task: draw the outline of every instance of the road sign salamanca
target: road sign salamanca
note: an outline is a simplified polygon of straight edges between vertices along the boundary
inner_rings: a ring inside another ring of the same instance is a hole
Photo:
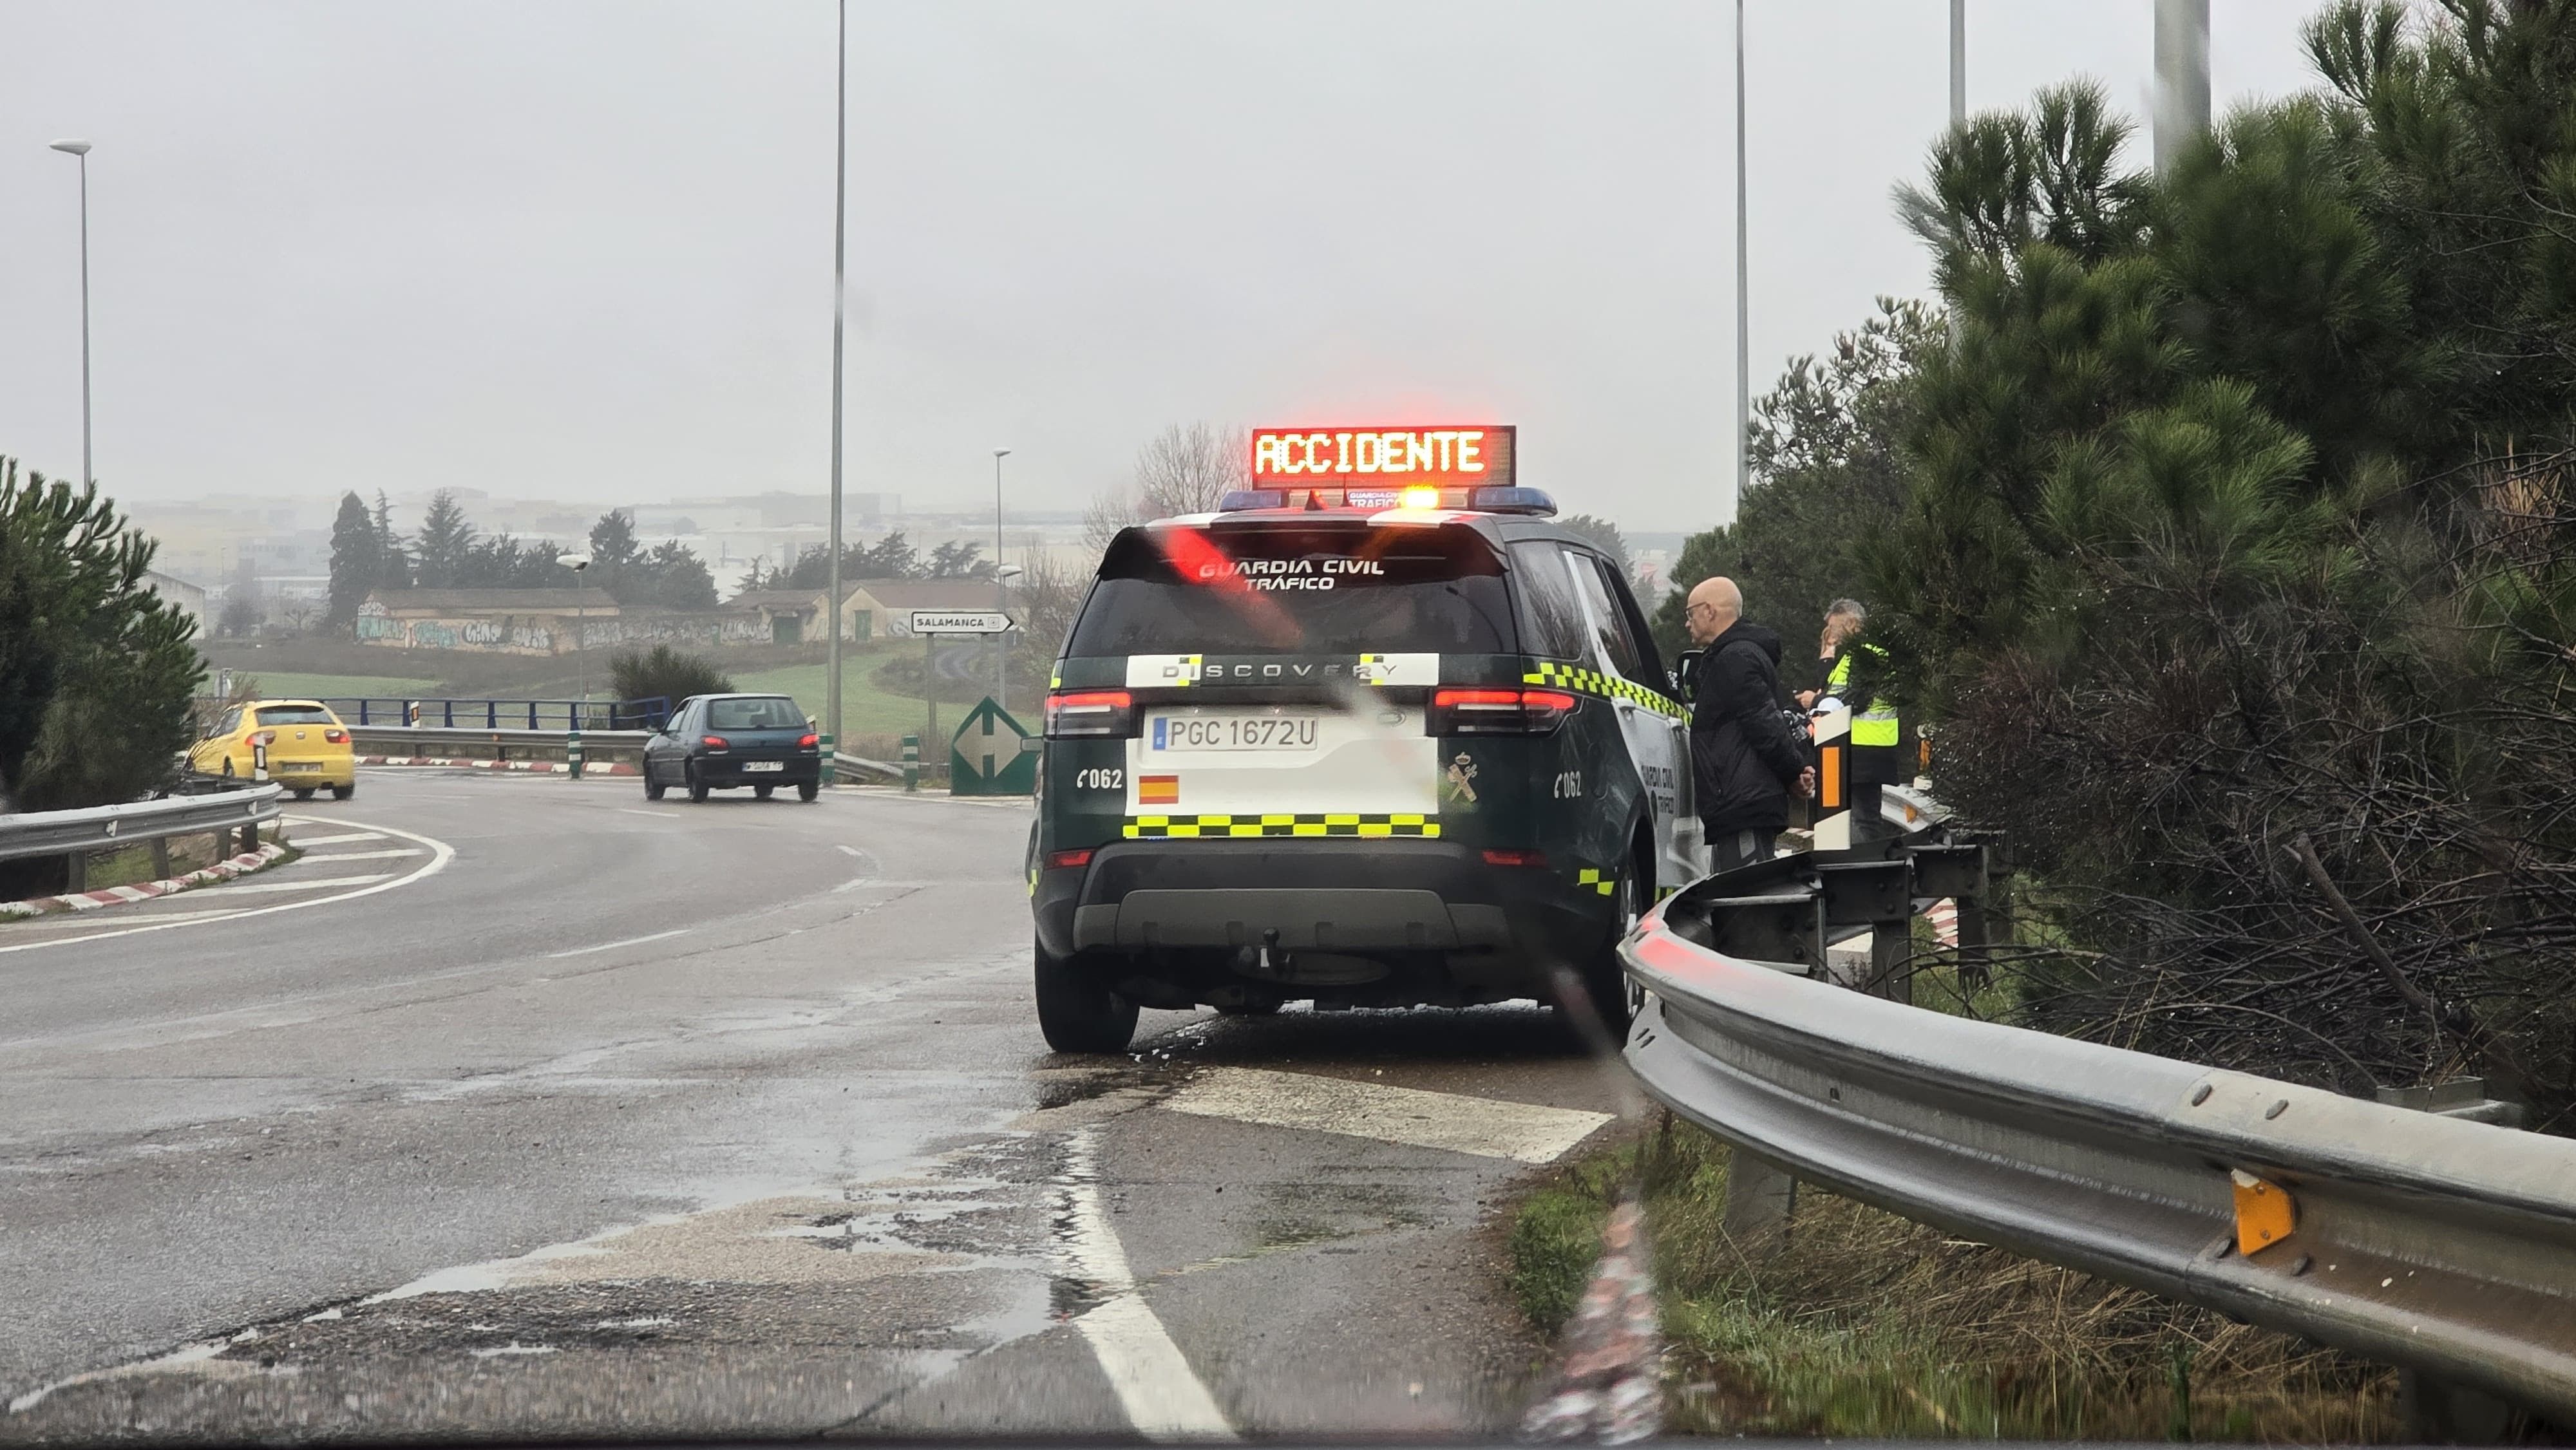
[[[990,634],[1006,632],[1012,628],[1011,618],[1002,610],[913,610],[910,615],[911,629],[916,635],[939,634]]]

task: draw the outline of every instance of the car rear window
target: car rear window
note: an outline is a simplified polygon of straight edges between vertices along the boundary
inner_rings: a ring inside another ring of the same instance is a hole
[[[722,699],[708,702],[708,726],[720,730],[801,729],[805,723],[804,715],[790,698]]]
[[[1465,528],[1394,528],[1359,524],[1129,530],[1112,543],[1068,642],[1067,655],[1211,654],[1510,653],[1515,638],[1501,560],[1481,536]]]
[[[330,725],[338,723],[326,708],[312,705],[293,705],[289,706],[263,707],[258,711],[259,723],[266,726],[312,724]]]

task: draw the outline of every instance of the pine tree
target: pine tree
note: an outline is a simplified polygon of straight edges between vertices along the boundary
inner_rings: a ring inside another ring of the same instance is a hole
[[[408,588],[412,583],[411,560],[404,542],[393,527],[389,499],[380,488],[371,514],[376,541],[377,566],[373,586],[380,589]]]
[[[442,489],[433,494],[416,541],[416,578],[423,588],[459,588],[470,571],[475,531],[451,491]]]
[[[375,588],[380,562],[377,532],[365,505],[354,492],[347,492],[341,500],[332,530],[328,622],[340,628],[350,627],[369,592]]]

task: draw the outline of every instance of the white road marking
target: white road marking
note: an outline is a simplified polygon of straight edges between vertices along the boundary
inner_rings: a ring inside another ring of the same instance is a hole
[[[691,929],[681,928],[629,939],[599,944],[547,954],[547,959],[558,959],[583,955],[663,940],[685,934]]]
[[[332,835],[297,839],[290,843],[300,848],[308,848],[325,845],[381,840],[386,839],[381,832],[361,831]]]
[[[0,946],[0,954],[74,946],[91,941],[180,928],[193,924],[276,913],[332,904],[407,886],[442,871],[456,854],[453,847],[432,837],[387,826],[376,826],[367,829],[420,844],[430,851],[430,859],[419,868],[400,876],[357,878],[374,882],[352,891],[315,899],[227,912],[213,912],[177,917],[156,917],[135,925],[117,927],[101,923],[102,930],[50,940]],[[255,884],[234,883],[201,889],[207,892],[236,893],[257,888]],[[288,816],[288,821],[309,821],[322,818]],[[336,820],[336,824],[360,826],[360,822]]]
[[[616,808],[622,813],[662,819],[682,819],[681,813],[669,810],[650,810],[638,808]]]
[[[926,881],[888,880],[873,878],[858,878],[843,883],[831,889],[835,894],[864,889],[917,890],[948,884],[959,884]]]
[[[1075,1273],[1107,1297],[1073,1321],[1088,1342],[1136,1432],[1149,1439],[1230,1440],[1237,1438],[1228,1422],[1136,1285],[1124,1250],[1108,1220],[1097,1180],[1097,1127],[1087,1127],[1070,1134],[1067,1145],[1068,1255]]]
[[[1321,1131],[1536,1164],[1550,1163],[1613,1118],[1611,1114],[1257,1069],[1210,1068],[1159,1105],[1169,1110],[1273,1126]]]
[[[371,851],[308,854],[301,859],[307,861],[352,861],[417,857],[427,853],[417,848],[402,848]]]
[[[845,844],[836,845],[836,849],[847,855],[854,857],[859,857],[865,854],[856,848]]]
[[[381,872],[310,880],[287,880],[229,884],[221,888],[230,894],[271,893],[312,890],[335,887],[354,886],[387,881],[394,873]]]

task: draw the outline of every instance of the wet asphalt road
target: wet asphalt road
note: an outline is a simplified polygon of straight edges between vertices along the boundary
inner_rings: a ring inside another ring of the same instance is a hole
[[[160,1436],[1022,1432],[1213,1434],[1499,1432],[1518,1414],[1541,1353],[1500,1294],[1498,1210],[1512,1188],[1606,1123],[1619,1087],[1535,1007],[1254,1019],[1150,1013],[1128,1059],[1050,1055],[1027,1007],[1026,806],[842,791],[817,804],[644,802],[634,783],[381,771],[351,801],[296,808],[306,859],[262,877],[87,918],[0,925],[0,1441],[139,1431]]]

